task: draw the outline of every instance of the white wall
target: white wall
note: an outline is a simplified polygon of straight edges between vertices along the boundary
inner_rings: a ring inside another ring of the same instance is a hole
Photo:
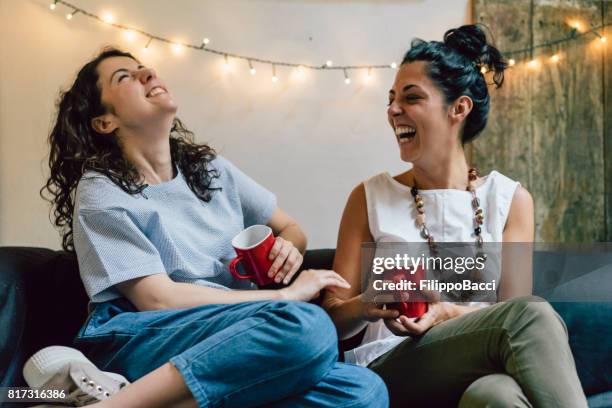
[[[291,81],[289,69],[278,68],[279,83],[271,84],[269,67],[257,66],[258,74],[251,78],[244,62],[236,62],[232,74],[222,73],[218,56],[189,50],[176,58],[167,46],[154,41],[147,56],[140,52],[145,40],[140,37],[132,44],[117,30],[77,14],[70,23],[64,17],[68,9],[60,5],[52,13],[46,0],[0,0],[0,245],[30,245],[60,248],[59,236],[48,220],[48,206],[37,194],[46,176],[46,138],[53,118],[54,104],[59,88],[70,84],[76,71],[104,44],[115,44],[136,53],[145,63],[154,67],[172,90],[179,105],[179,115],[201,142],[208,142],[250,175],[278,195],[280,205],[299,220],[310,238],[310,248],[335,246],[338,223],[348,193],[360,181],[382,171],[399,172],[407,166],[401,161],[385,116],[387,92],[395,74],[390,70],[374,72],[374,80],[365,85],[362,72],[350,72],[353,83],[345,86],[341,72],[307,72],[304,82]],[[400,60],[413,37],[440,39],[445,30],[468,22],[468,0],[408,0],[404,1],[324,0],[187,0],[172,2],[157,0],[71,0],[75,4],[97,14],[110,9],[117,21],[163,36],[196,44],[204,35],[212,38],[209,47],[256,57],[321,65],[328,58],[338,65],[387,63]]]

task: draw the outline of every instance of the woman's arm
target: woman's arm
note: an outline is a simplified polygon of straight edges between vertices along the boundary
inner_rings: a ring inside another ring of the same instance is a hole
[[[141,311],[151,310],[174,309],[193,307],[208,304],[231,304],[251,301],[274,300],[284,300],[307,301],[314,297],[322,289],[328,287],[348,287],[348,283],[333,271],[307,270],[302,272],[291,286],[278,290],[227,290],[212,288],[194,284],[174,282],[166,273],[155,274],[119,283],[114,286]]]
[[[269,255],[269,259],[274,260],[267,275],[275,278],[276,283],[283,281],[284,284],[288,284],[299,269],[303,261],[303,254],[305,251],[307,243],[307,239],[304,233],[296,221],[280,208],[276,208],[267,224],[272,230],[276,237],[274,245],[271,250]]]
[[[291,217],[283,210],[279,208],[276,208],[273,213],[267,225],[272,229],[275,235],[281,237],[285,240],[292,242],[301,254],[305,252],[307,244],[307,240],[306,236],[296,220]]]
[[[350,284],[350,288],[334,287],[328,289],[322,305],[328,312],[335,324],[341,339],[349,338],[357,334],[364,328],[368,321],[373,321],[383,318],[394,318],[398,316],[398,312],[394,310],[385,310],[378,308],[372,303],[363,303],[361,296],[361,275],[360,266],[361,246],[362,242],[373,242],[368,223],[365,190],[361,183],[351,193],[343,213],[340,226],[336,251],[334,260],[333,269]]]
[[[515,297],[532,295],[532,269],[534,230],[534,207],[533,200],[529,192],[524,187],[518,187],[514,193],[503,235],[502,268],[502,276],[499,293],[500,300],[506,300]]]

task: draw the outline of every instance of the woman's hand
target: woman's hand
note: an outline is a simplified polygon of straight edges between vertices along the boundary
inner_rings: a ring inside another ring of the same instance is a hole
[[[454,317],[458,314],[454,304],[445,302],[432,302],[428,304],[428,311],[418,319],[410,318],[402,315],[395,319],[385,319],[385,324],[392,333],[398,336],[420,336],[434,326]]]
[[[308,301],[319,296],[321,290],[330,286],[334,286],[347,289],[351,287],[348,282],[334,271],[328,270],[314,270],[310,269],[302,271],[293,283],[287,288],[280,289],[283,298],[287,300]]]
[[[380,319],[391,320],[398,318],[399,314],[398,310],[388,309],[384,309],[383,305],[379,305],[374,302],[363,302],[363,310],[362,314],[364,319],[370,322],[374,322]]]
[[[284,284],[288,284],[300,267],[303,261],[303,257],[299,250],[294,246],[292,242],[281,237],[276,237],[275,242],[269,254],[269,259],[274,261],[268,272],[268,277],[273,277],[276,283],[283,281]]]

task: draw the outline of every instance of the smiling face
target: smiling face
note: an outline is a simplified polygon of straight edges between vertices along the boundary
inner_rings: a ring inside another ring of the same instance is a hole
[[[427,64],[421,60],[402,65],[398,71],[393,85],[389,92],[388,120],[393,130],[400,149],[400,156],[403,161],[415,163],[425,160],[430,161],[452,148],[459,143],[449,112],[450,108],[446,102],[443,94],[427,75],[425,69]]]
[[[101,116],[102,120],[97,122],[94,118],[94,127],[102,133],[110,133],[106,131],[124,128],[140,128],[169,118],[173,118],[177,110],[177,106],[167,88],[157,76],[153,69],[144,67],[137,61],[131,58],[118,56],[107,58],[100,62],[97,68],[99,78],[97,84],[101,92],[102,102],[109,112]],[[104,128],[105,124],[110,122],[109,127]]]

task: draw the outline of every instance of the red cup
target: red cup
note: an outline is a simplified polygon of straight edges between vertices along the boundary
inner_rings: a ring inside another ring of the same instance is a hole
[[[398,311],[402,315],[412,318],[416,318],[420,317],[426,313],[428,308],[427,302],[419,301],[415,301],[411,302],[396,302],[388,304],[389,309],[393,309]]]
[[[416,318],[420,317],[428,311],[428,304],[426,301],[414,300],[412,301],[407,301],[395,302],[387,304],[387,308],[397,310],[400,314],[410,318]],[[422,268],[418,268],[414,275],[408,271],[400,269],[390,271],[391,276],[390,277],[393,282],[398,283],[402,280],[406,280],[415,282],[418,288],[419,283],[424,277],[424,272]]]
[[[267,259],[275,241],[274,235],[270,227],[263,225],[254,225],[247,228],[235,236],[232,240],[232,245],[237,253],[237,257],[233,259],[229,265],[230,272],[237,279],[249,279],[255,282],[259,286],[266,286],[274,283],[274,278],[269,277],[268,272],[274,260]],[[237,267],[240,261],[246,274],[240,274]]]

